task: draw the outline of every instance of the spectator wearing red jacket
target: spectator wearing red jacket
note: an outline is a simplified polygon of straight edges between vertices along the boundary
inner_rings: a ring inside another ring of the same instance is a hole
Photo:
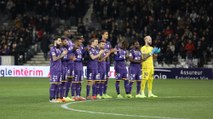
[[[187,58],[191,59],[193,57],[193,53],[195,49],[195,46],[193,42],[191,41],[193,40],[188,40],[188,41],[185,46],[184,49],[185,49]]]

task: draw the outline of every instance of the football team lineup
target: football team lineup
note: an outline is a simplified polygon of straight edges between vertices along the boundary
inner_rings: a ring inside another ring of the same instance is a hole
[[[83,40],[82,36],[77,36],[71,40],[66,37],[62,37],[58,36],[54,38],[54,45],[50,49],[50,75],[49,102],[53,103],[84,100],[97,99],[107,99],[113,97],[107,94],[107,88],[109,76],[107,75],[110,70],[110,54],[111,56],[113,53],[114,67],[116,74],[116,80],[115,85],[117,96],[117,98],[130,98],[137,97],[135,98],[159,97],[152,92],[153,87],[154,75],[154,63],[153,59],[160,53],[161,49],[156,47],[152,47],[152,39],[149,35],[144,37],[145,44],[141,47],[138,40],[133,41],[130,47],[128,41],[123,37],[117,40],[117,45],[112,49],[111,43],[107,41],[109,33],[104,29],[101,34],[102,34],[102,38],[100,40],[97,38],[93,38],[89,41],[89,45],[85,47],[83,45]],[[83,76],[83,60],[87,61],[87,76],[86,96],[85,98],[81,96],[81,92]],[[120,88],[120,81],[124,81],[125,96],[121,95]],[[134,97],[132,94],[132,86],[134,82],[137,84],[137,93]],[[127,60],[129,60],[130,64],[127,72]],[[71,98],[67,96],[71,87]],[[145,94],[145,89],[147,85],[148,91],[148,95]]]

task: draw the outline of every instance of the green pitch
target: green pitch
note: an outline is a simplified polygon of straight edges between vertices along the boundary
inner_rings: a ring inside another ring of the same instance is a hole
[[[61,106],[67,103],[54,104],[48,102],[49,92],[49,83],[47,78],[4,78],[0,77],[0,119],[162,119],[166,118],[175,119],[179,118],[190,119],[213,119],[213,81],[207,80],[154,80],[154,93],[159,96],[158,98],[132,99],[116,99],[92,101],[88,101],[79,103],[69,103],[62,108]],[[114,97],[116,96],[114,85],[114,79],[111,79],[109,83],[108,93]],[[82,95],[85,96],[85,81],[82,90]],[[135,95],[135,84],[133,90],[133,95]],[[121,87],[123,93],[123,81]],[[66,107],[68,109],[63,109]]]

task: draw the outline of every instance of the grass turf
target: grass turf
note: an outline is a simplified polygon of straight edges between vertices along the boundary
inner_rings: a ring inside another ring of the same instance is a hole
[[[63,109],[61,105],[65,103],[56,104],[48,103],[49,91],[49,82],[47,78],[2,78],[1,76],[0,81],[0,119],[56,119],[60,118],[67,119],[71,118],[80,119],[84,118],[91,119],[107,119],[112,118],[121,119],[144,118],[142,119],[170,117],[171,118],[203,119],[213,119],[213,80],[154,80],[154,93],[159,96],[158,98],[132,99],[116,99],[96,101],[89,101],[82,103],[77,103],[68,105],[69,108],[99,112],[122,114],[126,114],[124,115],[113,115],[93,114],[77,112]],[[109,83],[108,93],[114,97],[116,96],[114,85],[114,79],[111,79]],[[82,91],[82,95],[85,96],[85,80]],[[124,95],[123,82],[121,82],[121,91]],[[133,89],[133,95],[135,95],[135,83]],[[124,116],[126,115],[133,115],[135,116]]]

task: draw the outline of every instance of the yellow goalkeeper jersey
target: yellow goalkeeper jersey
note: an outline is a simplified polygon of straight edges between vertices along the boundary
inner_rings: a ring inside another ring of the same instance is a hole
[[[150,56],[150,57],[146,59],[146,60],[142,62],[142,69],[145,69],[154,68],[153,61],[153,56]],[[142,55],[143,58],[143,54],[147,54],[151,53],[151,52],[153,48],[154,47],[143,45],[145,46],[141,47],[141,51]]]

